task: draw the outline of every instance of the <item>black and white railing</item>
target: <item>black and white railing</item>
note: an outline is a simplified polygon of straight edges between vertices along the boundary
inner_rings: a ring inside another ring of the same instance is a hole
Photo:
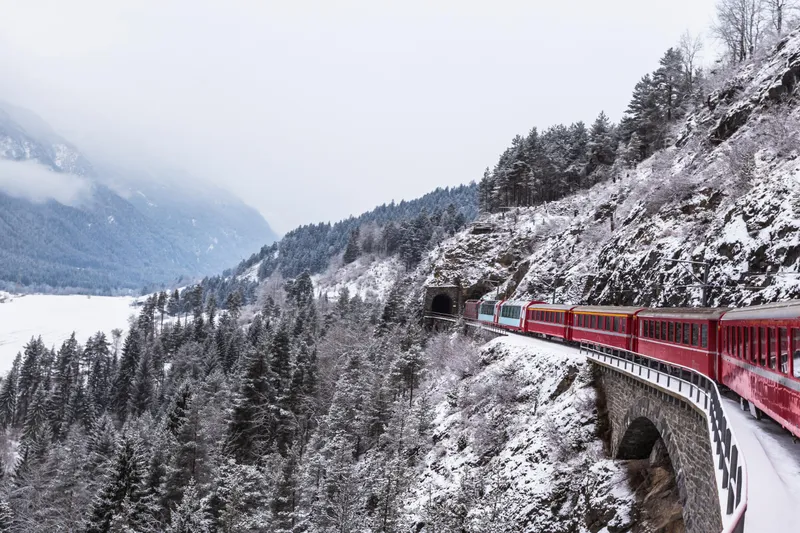
[[[723,533],[743,533],[747,503],[747,473],[745,461],[720,399],[720,394],[716,383],[706,376],[690,368],[672,364],[631,352],[608,346],[581,343],[580,350],[590,359],[623,374],[653,385],[678,398],[693,405],[706,415],[709,425],[709,433],[712,451],[715,457],[715,467],[723,525]]]

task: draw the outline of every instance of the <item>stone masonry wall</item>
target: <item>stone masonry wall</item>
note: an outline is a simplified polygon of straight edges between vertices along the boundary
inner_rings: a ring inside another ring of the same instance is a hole
[[[687,533],[719,533],[722,529],[719,500],[714,468],[715,464],[710,442],[706,415],[680,399],[618,372],[598,365],[598,386],[602,388],[606,397],[609,419],[612,431],[611,441],[613,457],[620,458],[637,446],[637,439],[648,443],[647,428],[653,429],[640,418],[646,418],[656,427],[667,450],[674,469],[683,507],[683,516]]]

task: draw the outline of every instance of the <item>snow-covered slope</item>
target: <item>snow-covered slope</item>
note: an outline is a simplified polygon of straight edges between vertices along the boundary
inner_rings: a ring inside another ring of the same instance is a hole
[[[508,531],[545,533],[568,532],[627,531],[635,519],[634,498],[624,466],[605,458],[602,444],[596,437],[596,397],[587,363],[574,349],[532,339],[511,337],[493,340],[481,349],[479,371],[461,380],[446,373],[427,391],[432,402],[434,443],[423,459],[421,472],[415,480],[406,507],[410,530],[439,531]],[[459,509],[468,509],[465,516]]]
[[[709,305],[739,305],[800,296],[800,228],[800,116],[794,94],[800,66],[800,30],[788,36],[765,62],[749,65],[708,97],[707,105],[689,117],[675,136],[679,142],[657,153],[634,169],[617,168],[615,178],[555,202],[486,217],[480,222],[492,228],[489,234],[473,234],[469,228],[431,253],[417,274],[429,284],[459,282],[475,296],[485,294],[496,282],[507,295],[551,299],[555,285],[557,301],[615,304],[694,305],[701,303],[701,290],[696,286],[703,273],[702,265],[677,264],[674,260],[709,262]]]
[[[342,290],[346,289],[351,297],[358,295],[363,299],[371,299],[384,300],[395,282],[404,271],[404,267],[397,257],[385,257],[368,254],[361,256],[352,263],[340,266],[332,265],[326,272],[312,276],[312,280],[317,293],[326,295],[330,299],[336,299]]]

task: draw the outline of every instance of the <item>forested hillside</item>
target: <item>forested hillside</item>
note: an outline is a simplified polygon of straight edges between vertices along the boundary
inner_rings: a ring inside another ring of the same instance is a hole
[[[175,171],[154,172],[117,165],[97,167],[75,147],[52,131],[44,121],[29,111],[0,102],[0,290],[19,292],[83,292],[107,294],[127,290],[139,290],[145,285],[163,286],[182,276],[195,278],[218,271],[264,242],[272,242],[276,237],[259,213],[232,196],[183,175],[179,181]]]
[[[453,188],[438,189],[417,199],[382,205],[369,212],[333,224],[325,223],[305,225],[289,232],[279,242],[263,246],[260,251],[221,275],[205,278],[200,284],[207,300],[212,296],[221,306],[233,292],[238,292],[246,303],[254,302],[259,285],[268,279],[275,279],[279,285],[281,280],[294,278],[304,273],[315,274],[352,263],[362,256],[383,260],[394,257],[398,258],[407,271],[413,270],[426,252],[444,239],[453,235],[478,215],[477,186],[473,183]]]

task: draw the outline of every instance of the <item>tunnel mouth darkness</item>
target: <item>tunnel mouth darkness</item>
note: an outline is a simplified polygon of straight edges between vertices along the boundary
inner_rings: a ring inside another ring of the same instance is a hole
[[[452,314],[453,312],[452,306],[453,304],[451,297],[446,294],[439,294],[433,298],[431,306],[431,310],[433,313],[444,314]]]

